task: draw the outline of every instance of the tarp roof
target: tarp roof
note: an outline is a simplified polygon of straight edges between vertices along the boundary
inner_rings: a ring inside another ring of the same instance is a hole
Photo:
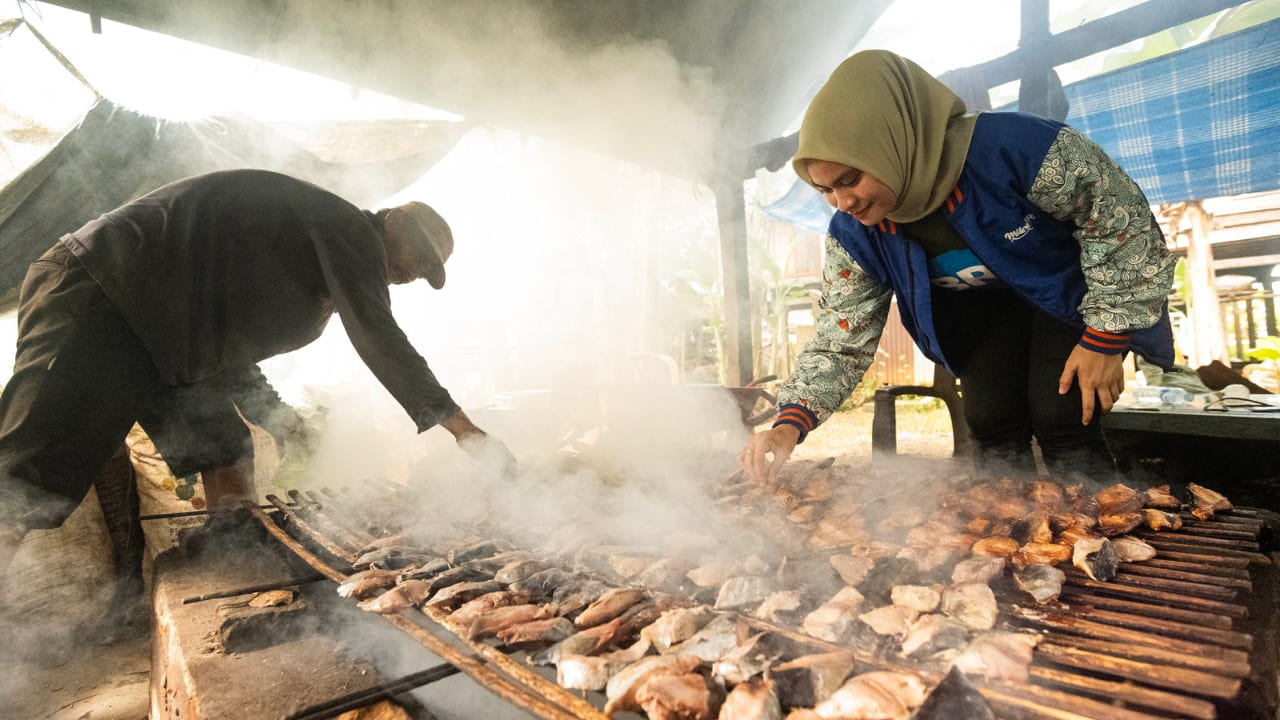
[[[890,0],[567,0],[384,0],[354,4],[344,0],[54,0],[52,4],[293,67],[463,115],[468,119],[574,143],[689,178],[700,178],[715,159],[702,150],[713,141],[715,155],[776,138],[799,114],[811,94],[889,4]]]

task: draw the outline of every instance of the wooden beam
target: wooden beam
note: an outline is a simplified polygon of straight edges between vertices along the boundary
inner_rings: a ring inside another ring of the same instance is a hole
[[[1048,37],[1041,48],[1022,47],[996,59],[957,72],[975,73],[990,88],[1021,79],[1025,70],[1029,55],[1042,53],[1048,58],[1050,66],[1056,66],[1116,47],[1124,44],[1241,4],[1238,0],[1150,0],[1142,4]]]
[[[724,291],[724,312],[723,359],[726,385],[742,386],[753,380],[754,366],[744,190],[742,181],[736,177],[737,173],[726,173],[711,183],[715,196],[720,236],[722,282]]]

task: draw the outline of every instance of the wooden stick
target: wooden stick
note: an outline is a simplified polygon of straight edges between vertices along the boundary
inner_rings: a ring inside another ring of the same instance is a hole
[[[1064,686],[1073,690],[1099,695],[1109,699],[1121,698],[1125,701],[1166,712],[1172,712],[1201,720],[1216,720],[1216,710],[1213,703],[1184,695],[1150,688],[1130,682],[1121,682],[1081,675],[1053,667],[1032,666],[1029,670],[1032,678],[1041,682]]]
[[[1052,633],[1047,633],[1044,639],[1058,645],[1091,651],[1115,657],[1141,661],[1172,668],[1181,667],[1205,672],[1216,676],[1232,678],[1247,678],[1251,671],[1249,664],[1226,663],[1212,659],[1183,654],[1172,650],[1144,645],[1109,642],[1105,640]]]
[[[1076,586],[1107,594],[1139,599],[1152,603],[1205,611],[1229,616],[1235,618],[1242,618],[1248,614],[1244,606],[1197,597],[1163,592],[1116,582],[1097,582],[1080,574],[1076,576],[1070,576],[1070,583]]]
[[[1250,650],[1253,645],[1253,637],[1248,634],[1157,618],[1148,615],[1114,611],[1096,608],[1088,608],[1080,616],[1095,622],[1146,631],[1193,641],[1201,641],[1212,644],[1244,651]]]
[[[1153,593],[1176,593],[1180,597],[1196,596],[1225,602],[1233,600],[1238,596],[1238,591],[1230,588],[1183,582],[1139,575],[1125,572],[1118,572],[1114,580],[1107,585],[1125,586],[1148,589]],[[1065,571],[1069,580],[1087,580],[1089,576],[1077,569],[1068,567]]]
[[[1173,542],[1181,542],[1189,544],[1202,546],[1206,548],[1229,548],[1249,552],[1258,552],[1259,548],[1256,538],[1250,537],[1243,539],[1225,538],[1208,535],[1177,531],[1164,531],[1156,532],[1148,530],[1135,533],[1145,540],[1155,539]]]
[[[1198,563],[1215,563],[1220,566],[1238,569],[1246,569],[1251,564],[1249,558],[1241,558],[1221,557],[1187,552],[1176,550],[1165,550],[1161,549],[1158,558]]]
[[[1236,697],[1241,687],[1241,680],[1225,678],[1196,670],[1152,665],[1144,662],[1115,657],[1105,654],[1055,644],[1051,642],[1041,642],[1036,649],[1037,655],[1059,664],[1091,672],[1101,673],[1147,683],[1159,687],[1194,693],[1198,695],[1230,700]]]
[[[1081,605],[1136,613],[1199,625],[1209,629],[1230,630],[1235,626],[1231,617],[1212,613],[1127,600],[1092,593],[1080,588],[1064,585],[1061,598],[1065,602],[1070,602],[1072,610]]]
[[[265,498],[271,503],[302,533],[331,556],[342,560],[349,565],[353,563],[356,557],[353,553],[339,546],[315,530],[297,513],[276,496],[269,493]],[[256,507],[251,507],[250,510],[259,513],[264,512]]]
[[[1124,563],[1119,566],[1128,574],[1146,575],[1174,580],[1239,589],[1249,593],[1252,589],[1252,582],[1246,578],[1228,577],[1168,568],[1160,565],[1151,565],[1149,561],[1135,563]]]
[[[1204,574],[1247,580],[1251,578],[1249,569],[1167,559],[1163,554],[1155,558],[1145,561],[1141,565],[1174,569]]]

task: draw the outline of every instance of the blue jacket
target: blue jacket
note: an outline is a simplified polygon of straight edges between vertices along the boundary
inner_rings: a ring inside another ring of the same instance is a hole
[[[985,113],[979,116],[961,175],[942,212],[979,260],[1022,298],[1056,318],[1085,331],[1086,325],[1079,309],[1087,288],[1081,265],[1081,245],[1072,235],[1077,226],[1070,218],[1059,220],[1033,203],[1027,196],[1063,124],[1021,113]],[[902,322],[926,357],[946,365],[933,324],[930,281],[924,249],[904,237],[897,223],[887,220],[868,228],[846,213],[836,213],[830,224],[830,233],[865,271],[896,293]],[[1129,347],[1163,369],[1174,363],[1172,334],[1167,305],[1154,326],[1133,331]]]

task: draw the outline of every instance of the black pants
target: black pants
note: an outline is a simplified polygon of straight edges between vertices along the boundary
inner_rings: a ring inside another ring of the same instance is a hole
[[[933,290],[934,323],[942,351],[961,382],[966,420],[975,443],[975,463],[983,474],[1031,474],[1036,471],[1030,441],[1035,437],[1049,471],[1058,478],[1083,477],[1107,484],[1115,479],[1115,466],[1102,434],[1097,412],[1088,426],[1082,425],[1081,391],[1075,383],[1065,395],[1058,394],[1058,379],[1082,332],[1049,316],[1005,288],[958,291]]]
[[[163,382],[148,350],[76,258],[59,242],[30,267],[21,290],[15,371],[0,396],[0,522],[35,528],[57,527],[84,497],[98,472],[121,445],[134,421],[143,425],[178,477],[252,457],[251,435],[229,394],[230,376],[251,376],[255,373],[231,373],[192,385],[172,386]]]

